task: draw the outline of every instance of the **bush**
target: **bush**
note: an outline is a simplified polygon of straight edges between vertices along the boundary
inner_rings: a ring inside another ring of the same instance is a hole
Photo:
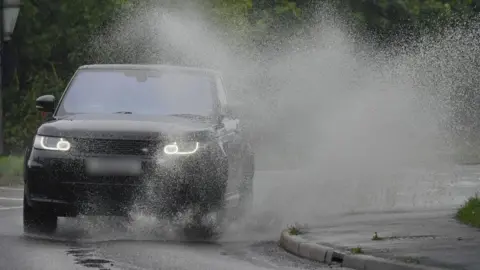
[[[465,224],[480,228],[480,199],[477,194],[473,197],[469,198],[467,202],[459,209],[456,215],[456,218],[461,222]]]
[[[22,184],[23,162],[23,157],[19,156],[10,156],[6,157],[0,157],[0,185],[4,186],[5,185],[17,185]]]

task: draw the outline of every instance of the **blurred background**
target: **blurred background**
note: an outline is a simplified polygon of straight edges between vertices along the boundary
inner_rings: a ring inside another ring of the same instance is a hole
[[[412,141],[412,132],[418,134],[416,145],[409,145],[403,160],[411,159],[413,149],[416,155],[441,148],[444,155],[458,163],[475,163],[479,161],[478,136],[479,124],[478,71],[478,15],[480,0],[389,1],[361,0],[200,0],[177,1],[94,0],[22,0],[12,29],[2,44],[2,122],[2,156],[17,156],[23,153],[41,119],[34,106],[35,98],[43,94],[55,94],[58,98],[77,66],[93,63],[143,63],[180,64],[218,68],[224,73],[228,81],[230,100],[239,104],[252,137],[260,154],[259,166],[263,168],[299,168],[314,159],[313,166],[321,162],[318,153],[328,153],[328,160],[336,157],[343,162],[355,153],[366,154],[370,159],[395,149],[387,147]],[[352,118],[361,115],[358,104],[381,113]],[[402,115],[402,128],[394,118],[380,120],[380,115]],[[425,109],[419,122],[417,113],[406,116],[406,112]],[[395,133],[382,135],[367,124]],[[385,97],[385,89],[399,89]],[[20,1],[4,0],[4,10],[11,3]],[[375,141],[375,150],[365,146]],[[364,150],[356,149],[354,145],[365,145]],[[384,139],[383,151],[377,149]],[[430,145],[421,151],[419,145]],[[323,141],[322,147],[317,146],[317,141]],[[386,128],[390,122],[395,128]],[[373,90],[366,95],[365,89]]]

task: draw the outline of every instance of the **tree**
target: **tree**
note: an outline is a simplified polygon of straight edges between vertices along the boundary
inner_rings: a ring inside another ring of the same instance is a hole
[[[55,0],[24,0],[13,37],[15,57],[18,61],[14,79],[6,89],[4,98],[5,102],[5,131],[6,145],[12,150],[20,150],[24,144],[31,136],[40,118],[35,111],[34,101],[37,96],[47,93],[58,93],[63,90],[68,78],[77,67],[85,62],[86,56],[84,46],[94,32],[99,30],[113,20],[116,11],[125,4],[126,0],[71,0],[67,1]]]
[[[34,103],[36,97],[42,94],[49,93],[59,94],[64,88],[70,77],[78,66],[93,61],[110,61],[129,62],[142,59],[142,51],[148,50],[148,39],[144,43],[142,49],[134,48],[138,54],[131,57],[125,57],[120,54],[102,55],[101,59],[92,51],[91,38],[112,30],[109,26],[115,23],[118,15],[128,15],[133,11],[159,2],[155,0],[67,0],[25,0],[19,17],[11,46],[18,67],[4,96],[6,142],[8,148],[21,150],[34,131],[39,122],[39,117],[35,110]],[[270,45],[289,38],[295,29],[301,28],[313,18],[318,6],[326,3],[335,7],[337,11],[360,29],[379,39],[381,45],[402,37],[414,38],[431,29],[441,29],[456,23],[466,21],[478,12],[480,0],[277,0],[191,0],[187,1],[163,0],[162,5],[182,6],[190,2],[202,7],[218,25],[224,25],[239,35],[255,41],[256,45]]]

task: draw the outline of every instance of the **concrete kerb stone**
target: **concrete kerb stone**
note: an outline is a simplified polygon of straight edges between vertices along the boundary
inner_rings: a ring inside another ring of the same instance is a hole
[[[333,258],[334,250],[331,248],[319,245],[319,244],[309,242],[302,238],[298,236],[291,235],[288,230],[284,230],[281,235],[280,240],[280,245],[286,250],[292,254],[312,260],[324,263],[331,263]]]
[[[328,253],[332,254],[334,252],[327,249],[320,249],[317,244],[311,243],[301,243],[299,247],[299,253],[301,257],[308,258],[317,261],[322,262],[326,262]]]
[[[299,255],[299,249],[300,243],[302,243],[303,242],[301,238],[294,236],[290,235],[287,230],[286,230],[282,232],[280,239],[280,246],[284,248],[286,250],[296,255]]]
[[[282,248],[291,253],[297,256],[323,263],[331,264],[333,262],[337,262],[343,267],[359,270],[445,270],[447,269],[426,266],[409,264],[367,255],[347,254],[316,243],[310,242],[299,236],[290,234],[288,230],[282,231],[279,243]]]

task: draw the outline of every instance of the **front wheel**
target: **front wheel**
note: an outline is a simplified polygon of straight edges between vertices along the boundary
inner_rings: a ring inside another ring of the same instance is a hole
[[[187,223],[183,229],[184,236],[191,240],[193,239],[212,240],[216,239],[220,235],[223,230],[224,222],[225,221],[224,210],[218,210],[208,213],[201,211],[193,213],[191,220]]]
[[[253,187],[253,181],[249,179],[247,179],[245,184],[240,193],[239,204],[241,215],[242,216],[243,216],[248,213],[253,209],[253,200],[254,196]]]
[[[243,167],[242,179],[242,183],[240,191],[240,206],[242,209],[242,214],[248,213],[253,209],[254,187],[255,163],[254,155],[252,151],[248,151],[248,158],[245,159]]]
[[[24,195],[23,206],[23,220],[24,232],[29,233],[45,233],[50,234],[55,232],[57,228],[58,221],[58,217],[51,211],[41,210],[35,209],[28,205],[28,204]]]

